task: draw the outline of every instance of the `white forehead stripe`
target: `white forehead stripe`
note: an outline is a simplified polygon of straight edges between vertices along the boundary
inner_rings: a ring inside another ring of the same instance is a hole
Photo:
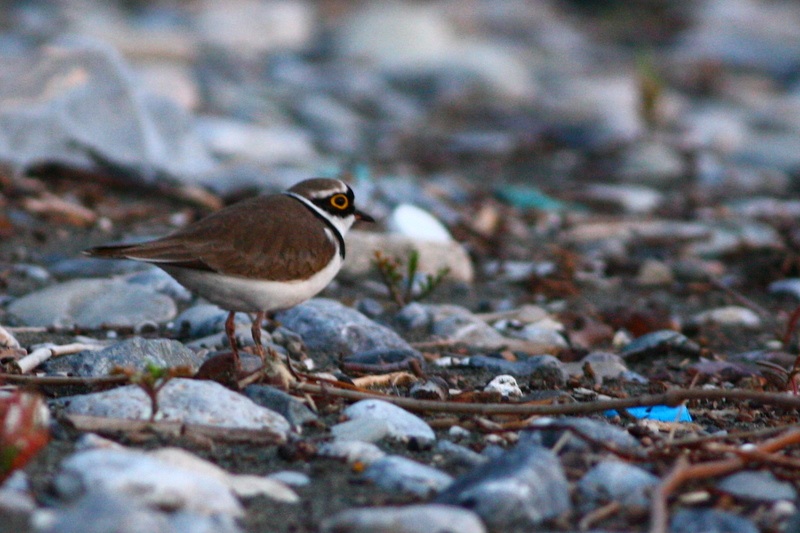
[[[338,193],[342,193],[346,194],[348,192],[348,188],[345,184],[340,182],[340,186],[332,188],[321,190],[317,190],[312,192],[309,196],[316,199],[328,197]]]

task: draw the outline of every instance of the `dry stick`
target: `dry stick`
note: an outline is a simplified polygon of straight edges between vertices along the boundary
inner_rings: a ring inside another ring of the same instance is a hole
[[[666,533],[668,518],[668,498],[682,484],[693,479],[702,479],[727,474],[743,468],[748,462],[746,456],[707,462],[691,465],[686,456],[681,456],[676,462],[672,470],[659,486],[653,497],[651,508],[651,524],[650,533]],[[773,439],[766,441],[755,447],[754,454],[769,454],[785,448],[791,445],[800,444],[800,429],[793,429]]]
[[[102,345],[79,343],[74,343],[63,345],[49,345],[38,348],[29,354],[15,362],[22,373],[26,374],[42,363],[53,357],[77,353],[82,351],[97,350],[104,348]]]
[[[492,415],[570,415],[591,413],[614,409],[622,409],[639,406],[666,405],[677,405],[686,400],[748,400],[778,406],[789,409],[800,409],[800,397],[791,396],[781,393],[768,393],[743,390],[673,390],[660,394],[648,395],[632,398],[579,403],[553,405],[463,403],[407,398],[375,393],[367,393],[307,383],[296,383],[291,387],[295,390],[315,394],[333,396],[351,400],[374,399],[381,399],[412,411],[421,411]]]
[[[37,376],[0,373],[0,383],[5,383],[34,386],[81,386],[102,385],[125,384],[129,383],[129,377],[122,375],[118,375],[82,378],[78,377],[52,376]]]

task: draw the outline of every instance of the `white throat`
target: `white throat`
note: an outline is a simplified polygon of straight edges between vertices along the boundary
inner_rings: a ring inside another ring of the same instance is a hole
[[[321,209],[308,199],[295,193],[284,193],[287,195],[299,200],[322,217],[330,222],[343,238],[355,222],[355,216],[351,214],[346,217],[333,216],[329,213]]]

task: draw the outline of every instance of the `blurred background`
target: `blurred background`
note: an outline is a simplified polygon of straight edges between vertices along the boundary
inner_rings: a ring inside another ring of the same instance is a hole
[[[800,96],[800,3],[780,0],[618,1],[561,0],[323,1],[283,0],[175,1],[79,1],[3,2],[0,41],[0,161],[15,174],[53,168],[121,167],[132,180],[146,183],[161,180],[200,185],[224,196],[269,186],[283,186],[308,175],[349,170],[373,176],[406,176],[491,190],[522,183],[567,199],[601,202],[607,192],[586,190],[585,183],[635,184],[684,197],[688,187],[701,196],[790,193],[800,162]],[[518,187],[499,192],[523,204]]]

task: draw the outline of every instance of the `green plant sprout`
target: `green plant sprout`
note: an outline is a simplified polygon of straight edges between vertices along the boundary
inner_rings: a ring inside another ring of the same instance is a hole
[[[159,409],[158,394],[169,381],[177,377],[191,377],[192,373],[190,368],[185,366],[169,367],[162,367],[151,361],[147,361],[143,370],[138,370],[128,367],[123,368],[119,367],[114,368],[111,373],[115,375],[123,375],[127,377],[130,383],[136,385],[147,394],[151,404],[151,410],[150,421],[153,422]]]
[[[406,263],[405,273],[402,272],[402,264],[400,259],[396,257],[388,257],[379,251],[375,251],[375,257],[374,261],[383,282],[386,286],[394,302],[401,307],[413,301],[418,301],[427,297],[439,286],[451,269],[445,267],[441,268],[434,274],[425,274],[423,278],[415,283],[417,278],[419,263],[419,252],[415,250],[410,250]]]

